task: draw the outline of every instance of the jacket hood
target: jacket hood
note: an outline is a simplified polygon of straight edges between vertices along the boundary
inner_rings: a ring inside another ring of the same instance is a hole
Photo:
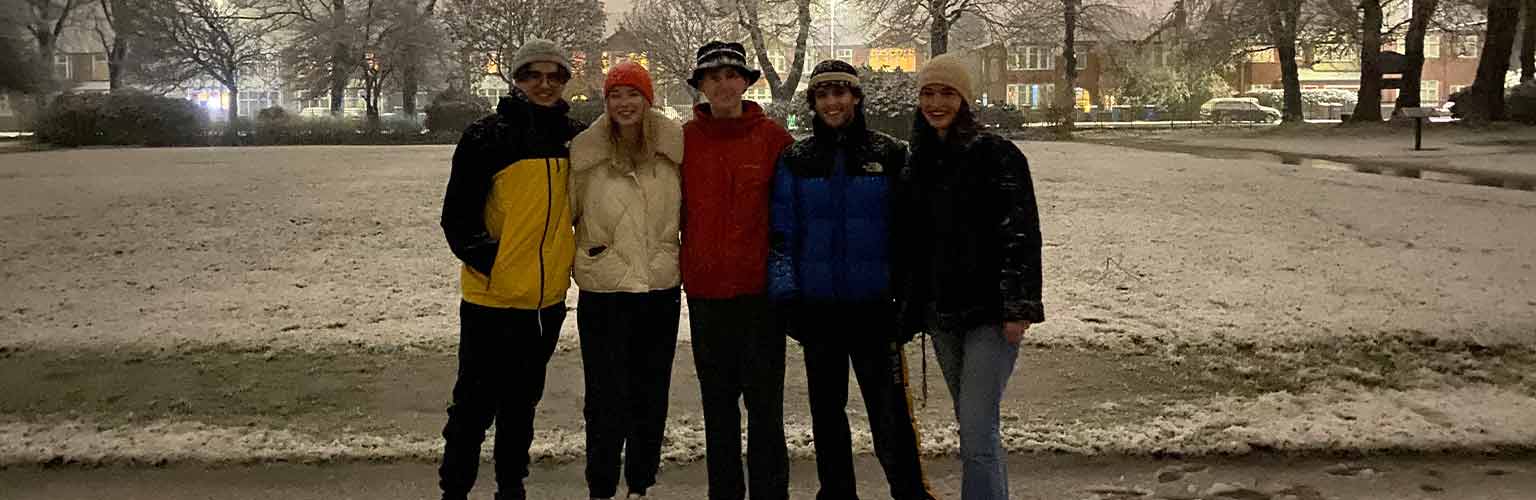
[[[572,143],[571,152],[572,168],[577,171],[584,171],[606,163],[625,170],[633,168],[628,162],[609,162],[614,158],[615,148],[612,139],[612,122],[606,113],[599,117],[593,125],[576,136]],[[653,107],[646,111],[644,125],[645,143],[643,153],[646,158],[656,155],[661,155],[678,164],[682,164],[684,148],[682,127]]]

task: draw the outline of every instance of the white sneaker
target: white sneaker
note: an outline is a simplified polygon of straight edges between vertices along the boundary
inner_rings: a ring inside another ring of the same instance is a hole
[[[640,493],[632,492],[626,496],[626,499],[642,499],[646,498],[646,495]]]

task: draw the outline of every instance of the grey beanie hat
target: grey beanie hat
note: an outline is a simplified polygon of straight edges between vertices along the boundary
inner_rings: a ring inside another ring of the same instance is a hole
[[[525,66],[532,63],[541,62],[553,63],[564,69],[567,73],[574,74],[568,53],[561,47],[554,42],[546,39],[535,38],[529,40],[520,47],[516,53],[511,65],[514,75]]]

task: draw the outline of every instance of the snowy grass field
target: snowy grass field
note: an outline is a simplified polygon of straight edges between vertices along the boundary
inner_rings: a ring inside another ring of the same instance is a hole
[[[1045,238],[1047,322],[1031,331],[1005,405],[1005,437],[1010,451],[1136,456],[1202,456],[1278,451],[1331,453],[1536,450],[1536,197],[1529,192],[1071,143],[1020,143],[1031,161]],[[454,369],[458,267],[440,236],[437,222],[450,147],[308,147],[302,148],[82,150],[0,154],[0,331],[0,466],[434,460]],[[539,417],[537,455],[547,463],[579,462],[582,445],[580,362],[572,319],[567,321]],[[667,457],[676,463],[695,462],[702,454],[702,426],[685,321],[675,368]],[[927,452],[948,456],[957,448],[948,398],[929,352],[928,400],[918,413]],[[792,346],[785,403],[794,455],[809,459],[811,440],[801,357]],[[908,346],[914,391],[921,387],[920,343]],[[849,411],[862,429],[862,403],[855,395]],[[867,434],[855,446],[869,451]]]

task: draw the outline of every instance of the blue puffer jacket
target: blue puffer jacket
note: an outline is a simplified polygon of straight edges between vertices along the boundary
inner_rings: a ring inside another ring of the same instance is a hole
[[[893,180],[907,165],[907,146],[891,136],[865,128],[862,109],[857,110],[854,122],[841,129],[832,129],[816,119],[816,135],[796,142],[781,155],[772,188],[768,292],[776,302],[810,306],[889,305],[897,294],[892,288],[892,267],[900,257],[893,252],[890,216]]]

